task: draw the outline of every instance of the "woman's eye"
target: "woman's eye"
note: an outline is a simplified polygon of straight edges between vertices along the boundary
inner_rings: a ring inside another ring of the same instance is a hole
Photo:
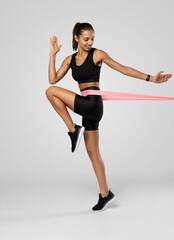
[[[94,41],[94,39],[91,40]],[[87,41],[89,40],[84,40]]]

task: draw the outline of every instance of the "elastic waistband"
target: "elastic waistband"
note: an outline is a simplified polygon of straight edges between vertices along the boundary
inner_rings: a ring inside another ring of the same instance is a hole
[[[80,94],[83,96],[92,95],[102,96],[102,100],[135,100],[174,100],[174,97],[168,97],[156,96],[150,95],[138,94],[124,93],[118,92],[104,91],[90,90],[86,90],[88,91],[84,91]]]
[[[86,88],[85,88],[81,90],[81,92],[85,90],[90,90],[88,89],[95,90],[100,90],[100,88],[96,86],[91,86]]]

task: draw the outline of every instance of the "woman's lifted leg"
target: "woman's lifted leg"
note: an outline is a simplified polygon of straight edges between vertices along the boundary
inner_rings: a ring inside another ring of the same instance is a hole
[[[74,124],[66,106],[69,107],[73,112],[74,110],[74,104],[76,95],[77,94],[73,92],[63,88],[55,86],[51,87],[49,87],[46,91],[46,93],[47,97],[56,111],[63,120],[67,126],[69,130],[68,134],[71,140],[71,151],[74,152],[77,148],[80,142],[82,134],[83,134],[84,128],[76,124]]]

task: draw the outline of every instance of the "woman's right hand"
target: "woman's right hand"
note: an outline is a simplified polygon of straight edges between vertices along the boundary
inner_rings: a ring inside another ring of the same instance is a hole
[[[51,50],[51,54],[57,54],[57,52],[59,52],[61,47],[63,46],[61,45],[60,44],[58,48],[58,41],[56,36],[54,35],[52,40],[50,37]]]

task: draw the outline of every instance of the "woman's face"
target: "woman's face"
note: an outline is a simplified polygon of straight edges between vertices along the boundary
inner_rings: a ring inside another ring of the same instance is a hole
[[[80,36],[79,34],[79,38],[76,38],[76,35],[75,38],[76,39],[78,40],[76,40],[78,43],[78,47],[80,46],[81,48],[86,50],[90,50],[90,49],[92,46],[94,41],[95,35],[93,30],[85,30],[85,32],[84,30]]]

